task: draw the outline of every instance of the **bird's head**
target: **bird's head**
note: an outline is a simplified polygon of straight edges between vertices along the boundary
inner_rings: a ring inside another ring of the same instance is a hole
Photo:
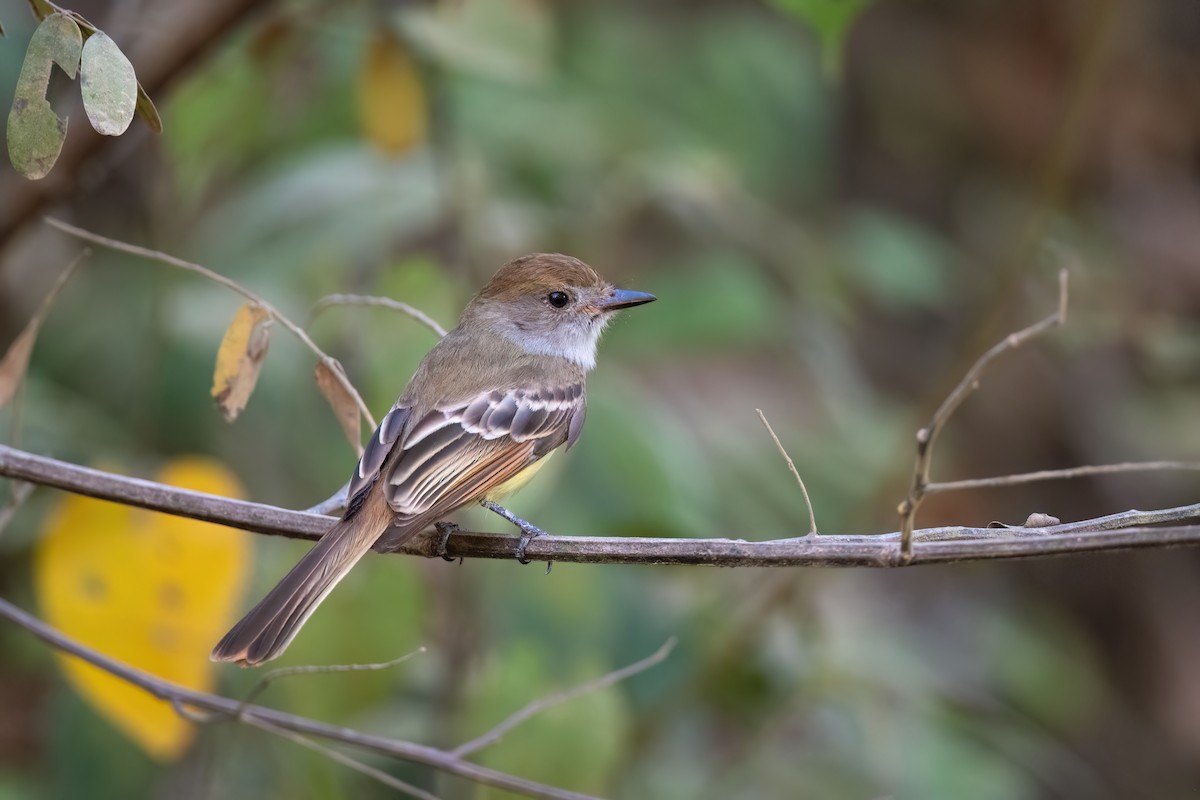
[[[597,343],[603,330],[617,310],[652,302],[657,298],[647,293],[618,289],[602,278],[590,266],[575,258],[559,254],[532,254],[512,260],[500,268],[464,311],[463,318],[474,317],[529,352],[564,357],[588,369],[594,368]]]

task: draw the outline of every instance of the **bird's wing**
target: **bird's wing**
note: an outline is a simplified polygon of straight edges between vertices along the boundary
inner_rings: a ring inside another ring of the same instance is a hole
[[[397,519],[375,546],[378,551],[392,549],[429,524],[509,481],[543,456],[563,444],[572,445],[581,432],[585,411],[585,400],[582,382],[566,386],[485,391],[463,402],[445,404],[411,422],[409,410],[398,405],[386,416],[365,450],[351,485],[351,499],[378,481]]]

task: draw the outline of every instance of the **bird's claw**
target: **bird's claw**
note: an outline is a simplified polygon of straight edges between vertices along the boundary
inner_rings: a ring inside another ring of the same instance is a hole
[[[518,541],[515,551],[516,559],[523,565],[527,565],[532,562],[526,557],[525,552],[528,545],[532,539],[546,535],[544,531],[531,525],[527,527],[522,527],[522,533]]]
[[[452,562],[457,560],[448,554],[447,549],[448,542],[451,536],[459,531],[459,526],[452,522],[446,522],[445,521],[435,523],[435,528],[441,536],[436,552],[444,561]]]
[[[517,544],[515,551],[516,558],[521,565],[528,565],[532,561],[526,557],[525,552],[530,541],[536,538],[547,535],[545,531],[528,523],[519,526],[522,532]],[[546,575],[550,572],[553,562],[548,560],[547,564]]]

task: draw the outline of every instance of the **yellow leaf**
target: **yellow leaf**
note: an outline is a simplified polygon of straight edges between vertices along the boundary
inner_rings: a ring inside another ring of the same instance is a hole
[[[266,308],[252,303],[241,306],[225,333],[218,351],[214,373],[214,380],[211,392],[227,421],[233,422],[245,407],[254,388],[268,349],[271,318]]]
[[[403,42],[389,31],[379,31],[372,40],[360,72],[358,98],[360,120],[365,134],[374,144],[387,153],[396,154],[402,153],[422,143],[426,139],[427,119],[425,94],[414,63]]]
[[[359,406],[332,369],[323,360],[316,364],[315,377],[319,389],[329,403],[345,435],[360,456],[362,451]],[[344,375],[344,371],[339,362],[333,360],[338,372]]]
[[[130,665],[191,688],[210,692],[215,682],[214,666],[207,657],[212,644],[236,619],[237,604],[247,579],[251,555],[250,534],[216,525],[73,495],[66,497],[47,521],[36,549],[34,568],[35,589],[44,620],[73,638]],[[194,737],[194,726],[177,715],[168,703],[70,656],[58,657],[70,683],[92,707],[156,759],[165,760],[178,757]],[[203,458],[182,458],[173,461],[157,476],[161,482],[229,497],[242,496],[237,479],[222,465]]]

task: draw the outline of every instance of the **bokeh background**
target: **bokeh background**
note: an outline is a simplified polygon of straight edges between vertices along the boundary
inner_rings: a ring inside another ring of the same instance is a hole
[[[764,408],[806,479],[823,533],[891,531],[912,461],[912,435],[979,351],[1053,308],[1057,267],[1071,267],[1070,326],[1001,362],[947,430],[933,470],[938,479],[1200,454],[1200,10],[1192,0],[1028,0],[681,2],[211,3],[225,20],[194,42],[206,4],[80,1],[69,5],[108,32],[143,71],[161,70],[162,137],[140,124],[32,185],[0,163],[0,343],[13,339],[79,246],[37,221],[42,213],[200,262],[258,291],[305,325],[313,302],[332,291],[383,294],[419,306],[446,325],[499,263],[531,250],[575,253],[624,286],[657,293],[660,303],[625,314],[608,334],[589,387],[589,423],[580,444],[509,504],[553,533],[768,539],[804,533],[804,503],[753,409]],[[1200,587],[1197,554],[1187,550],[905,570],[739,570],[557,565],[548,577],[539,566],[368,557],[328,600],[287,654],[285,664],[381,661],[425,645],[429,651],[388,672],[291,678],[270,688],[263,701],[345,725],[448,747],[478,734],[524,703],[644,657],[674,635],[679,647],[652,671],[529,721],[479,757],[485,764],[580,791],[635,798],[1185,798],[1200,794]],[[354,457],[312,379],[312,356],[277,329],[256,394],[235,424],[225,424],[209,397],[214,355],[239,299],[196,276],[109,252],[96,252],[61,295],[42,329],[23,393],[18,442],[33,451],[149,477],[186,455],[210,456],[238,477],[249,499],[302,508],[328,496],[348,475]],[[0,627],[0,797],[384,797],[390,790],[292,744],[243,727],[205,727],[177,758],[153,758],[77,694],[49,650],[20,630]],[[1036,510],[1069,520],[1196,501],[1195,474],[1152,473],[938,496],[921,508],[920,525],[1017,523]],[[312,319],[311,330],[382,415],[434,339],[420,324],[387,311],[346,307]],[[63,496],[37,490],[0,536],[0,594],[37,611],[36,556]],[[304,545],[251,535],[250,578],[227,603],[242,611],[303,552]],[[7,109],[34,19],[23,2],[0,0],[0,107]],[[390,101],[368,87],[371,49],[390,30],[414,66],[412,86]],[[443,797],[496,794],[405,764],[372,762]],[[222,667],[218,689],[241,697],[256,676]],[[192,54],[176,70],[138,61],[183,49]],[[372,120],[381,114],[401,130],[388,153]],[[464,524],[502,531],[502,523],[470,511]],[[64,110],[76,86],[64,79],[51,86]],[[76,109],[67,145],[89,137]]]

